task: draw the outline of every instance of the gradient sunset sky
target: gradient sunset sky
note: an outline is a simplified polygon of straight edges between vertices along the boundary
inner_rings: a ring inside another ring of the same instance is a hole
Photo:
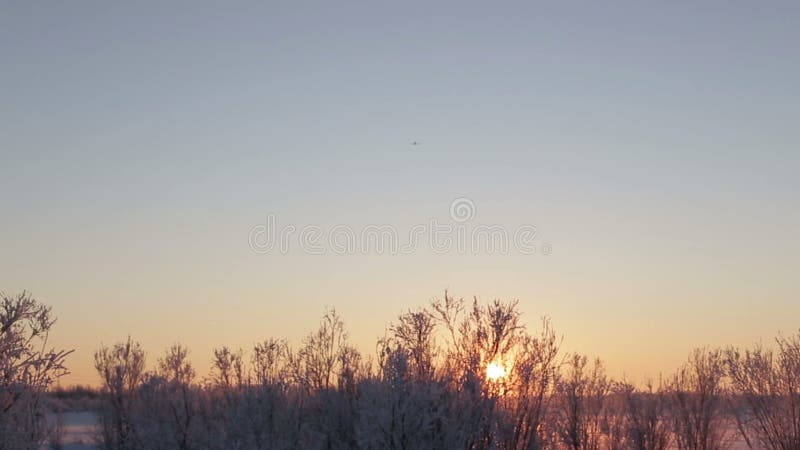
[[[195,2],[3,2],[0,11],[0,289],[11,295],[26,289],[52,307],[59,320],[50,342],[76,351],[67,362],[73,373],[61,383],[97,383],[91,356],[96,347],[133,337],[144,345],[151,365],[172,342],[187,344],[200,374],[206,374],[213,346],[247,347],[267,337],[286,337],[295,344],[317,325],[326,305],[342,314],[354,343],[367,354],[395,315],[450,290],[455,296],[518,299],[526,321],[535,330],[540,315],[549,315],[568,349],[602,357],[613,375],[635,379],[673,370],[695,346],[746,345],[800,329],[800,120],[800,5],[796,2],[620,2],[552,3],[266,2],[229,5]],[[273,212],[279,224],[361,227],[388,223],[403,231],[434,218],[447,222],[452,200],[470,198],[477,210],[471,224],[536,225],[538,242],[552,246],[551,255],[435,254],[424,247],[409,255],[306,255],[295,247],[287,254],[255,254],[248,245],[249,231]]]

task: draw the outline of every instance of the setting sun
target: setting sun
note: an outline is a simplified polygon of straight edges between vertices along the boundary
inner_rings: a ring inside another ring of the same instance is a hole
[[[506,376],[506,370],[502,363],[498,362],[492,362],[487,366],[486,373],[487,379],[491,381],[496,381]]]

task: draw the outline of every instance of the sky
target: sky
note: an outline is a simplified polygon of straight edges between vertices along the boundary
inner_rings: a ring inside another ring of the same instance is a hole
[[[9,295],[25,290],[52,307],[58,321],[49,341],[57,347],[75,349],[64,384],[97,384],[91,358],[95,349],[131,337],[143,343],[150,365],[174,341],[188,345],[199,374],[207,373],[212,347],[248,348],[267,337],[286,337],[294,344],[316,327],[326,307],[337,308],[346,323],[351,341],[367,354],[397,314],[449,292],[467,298],[519,300],[525,322],[535,332],[540,316],[550,316],[567,349],[603,358],[611,374],[635,380],[673,370],[695,346],[748,345],[799,329],[800,209],[800,55],[800,6],[795,2],[579,2],[490,4],[486,2],[261,2],[229,4],[197,2],[3,2],[0,13],[0,289]],[[415,224],[454,223],[450,208],[456,198],[472,208],[465,226],[498,225],[507,231],[534,225],[536,253],[436,252],[422,244],[408,254],[308,254],[293,239],[287,252],[257,252],[250,245],[253,230],[272,214],[279,226],[363,229],[370,225],[390,225],[404,238]]]

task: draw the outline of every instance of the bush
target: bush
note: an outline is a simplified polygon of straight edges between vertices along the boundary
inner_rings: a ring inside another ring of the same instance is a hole
[[[46,442],[49,432],[46,414],[45,395],[48,388],[60,377],[68,373],[63,363],[71,351],[57,350],[49,347],[48,336],[55,322],[50,308],[40,303],[27,293],[27,291],[13,297],[2,294],[0,311],[0,449],[38,449]]]

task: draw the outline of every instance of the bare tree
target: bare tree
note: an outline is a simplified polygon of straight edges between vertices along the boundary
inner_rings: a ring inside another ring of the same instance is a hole
[[[159,374],[171,382],[179,384],[191,384],[194,380],[195,376],[195,372],[191,364],[188,359],[189,349],[178,344],[174,344],[166,352],[164,356],[158,360]]]
[[[192,427],[194,423],[196,414],[196,397],[191,389],[196,374],[188,358],[189,350],[179,344],[175,344],[167,350],[165,356],[158,361],[158,373],[165,382],[160,384],[160,389],[156,389],[156,395],[162,396],[159,400],[165,404],[158,412],[166,416],[162,422],[167,428],[173,440],[169,443],[182,450],[187,450],[192,445]]]
[[[740,431],[750,448],[764,448],[787,450],[800,448],[800,332],[788,338],[780,337],[776,339],[777,347],[777,355],[759,345],[753,349],[742,351],[730,347],[725,353],[727,370],[733,391],[732,408]]]
[[[10,296],[0,293],[2,300],[0,304],[0,449],[8,448],[21,449],[37,449],[47,437],[47,423],[44,413],[43,396],[46,390],[60,377],[68,373],[64,363],[66,358],[72,351],[56,350],[49,347],[48,338],[55,321],[51,314],[51,308],[40,303],[26,291],[16,296]]]
[[[645,390],[637,390],[632,384],[625,382],[614,383],[611,396],[614,400],[613,415],[609,417],[609,439],[613,449],[648,450],[665,450],[669,448],[672,426],[669,410],[668,395],[661,383],[656,389],[651,379],[645,383]]]
[[[725,390],[723,384],[724,368],[721,350],[696,349],[687,362],[673,377],[669,386],[671,401],[675,442],[679,450],[721,450],[731,447],[731,436],[728,430],[729,426],[723,405],[723,397]]]
[[[446,391],[443,384],[430,379],[419,379],[411,369],[409,351],[400,346],[393,346],[388,339],[381,353],[379,378],[362,380],[357,404],[359,411],[356,429],[358,447],[367,449],[468,448],[472,430],[464,427],[463,416],[452,414],[453,394]],[[473,410],[480,405],[469,403]],[[470,413],[465,408],[458,412]]]
[[[257,384],[263,386],[282,384],[286,383],[290,351],[286,340],[280,339],[268,339],[263,342],[259,343],[254,346],[252,358],[251,360]]]
[[[303,345],[298,352],[292,359],[295,377],[300,384],[308,389],[327,389],[333,386],[335,381],[337,362],[341,361],[341,353],[346,343],[347,335],[344,329],[344,325],[340,317],[334,309],[325,313],[317,331],[308,335],[303,341]]]
[[[462,299],[456,300],[445,292],[444,298],[432,302],[432,315],[442,326],[447,337],[442,370],[448,387],[455,395],[453,411],[468,432],[464,434],[463,442],[468,447],[480,448],[497,446],[514,449],[544,449],[550,442],[545,424],[560,363],[559,354],[560,341],[547,319],[543,319],[540,334],[531,337],[520,323],[517,302],[504,303],[498,300],[481,307],[475,298],[470,309],[466,309]],[[489,379],[488,368],[491,363],[498,371]]]
[[[136,448],[136,432],[132,416],[134,402],[137,394],[137,390],[143,380],[145,365],[145,354],[138,342],[133,342],[129,336],[126,342],[116,344],[110,348],[101,345],[100,349],[94,355],[96,369],[100,376],[108,408],[101,417],[104,444],[109,448],[122,449]]]
[[[510,396],[508,401],[513,423],[513,428],[508,447],[514,449],[543,449],[549,441],[544,426],[549,413],[553,390],[558,377],[558,369],[562,363],[559,356],[561,341],[547,318],[542,318],[540,333],[536,336],[525,335],[521,340],[511,380],[515,395]]]
[[[360,352],[354,347],[345,344],[339,353],[339,371],[337,375],[338,388],[345,393],[351,398],[357,397],[357,387],[359,382],[369,376],[370,372],[370,362],[364,360]]]
[[[216,384],[222,387],[227,388],[244,385],[246,381],[246,377],[242,350],[236,351],[232,351],[227,345],[213,350],[213,357],[212,364],[214,371],[214,380]]]
[[[599,450],[603,435],[603,418],[606,396],[610,389],[610,383],[600,360],[596,359],[593,367],[589,370],[586,357],[575,353],[569,360],[567,367],[567,373],[556,384],[556,392],[558,408],[556,418],[559,438],[564,445],[573,450]]]
[[[399,347],[405,349],[409,357],[410,372],[419,380],[428,380],[433,378],[434,359],[436,355],[434,336],[435,322],[433,316],[427,311],[422,309],[405,313],[398,318],[398,322],[390,327],[392,337]]]
[[[488,365],[503,358],[511,358],[523,336],[524,327],[520,324],[516,301],[505,303],[497,300],[483,307],[479,304],[477,298],[473,298],[472,307],[466,312],[463,299],[456,300],[445,292],[444,298],[432,302],[432,317],[446,328],[449,340],[445,364],[449,373],[459,374],[454,380],[469,375],[482,381]]]

